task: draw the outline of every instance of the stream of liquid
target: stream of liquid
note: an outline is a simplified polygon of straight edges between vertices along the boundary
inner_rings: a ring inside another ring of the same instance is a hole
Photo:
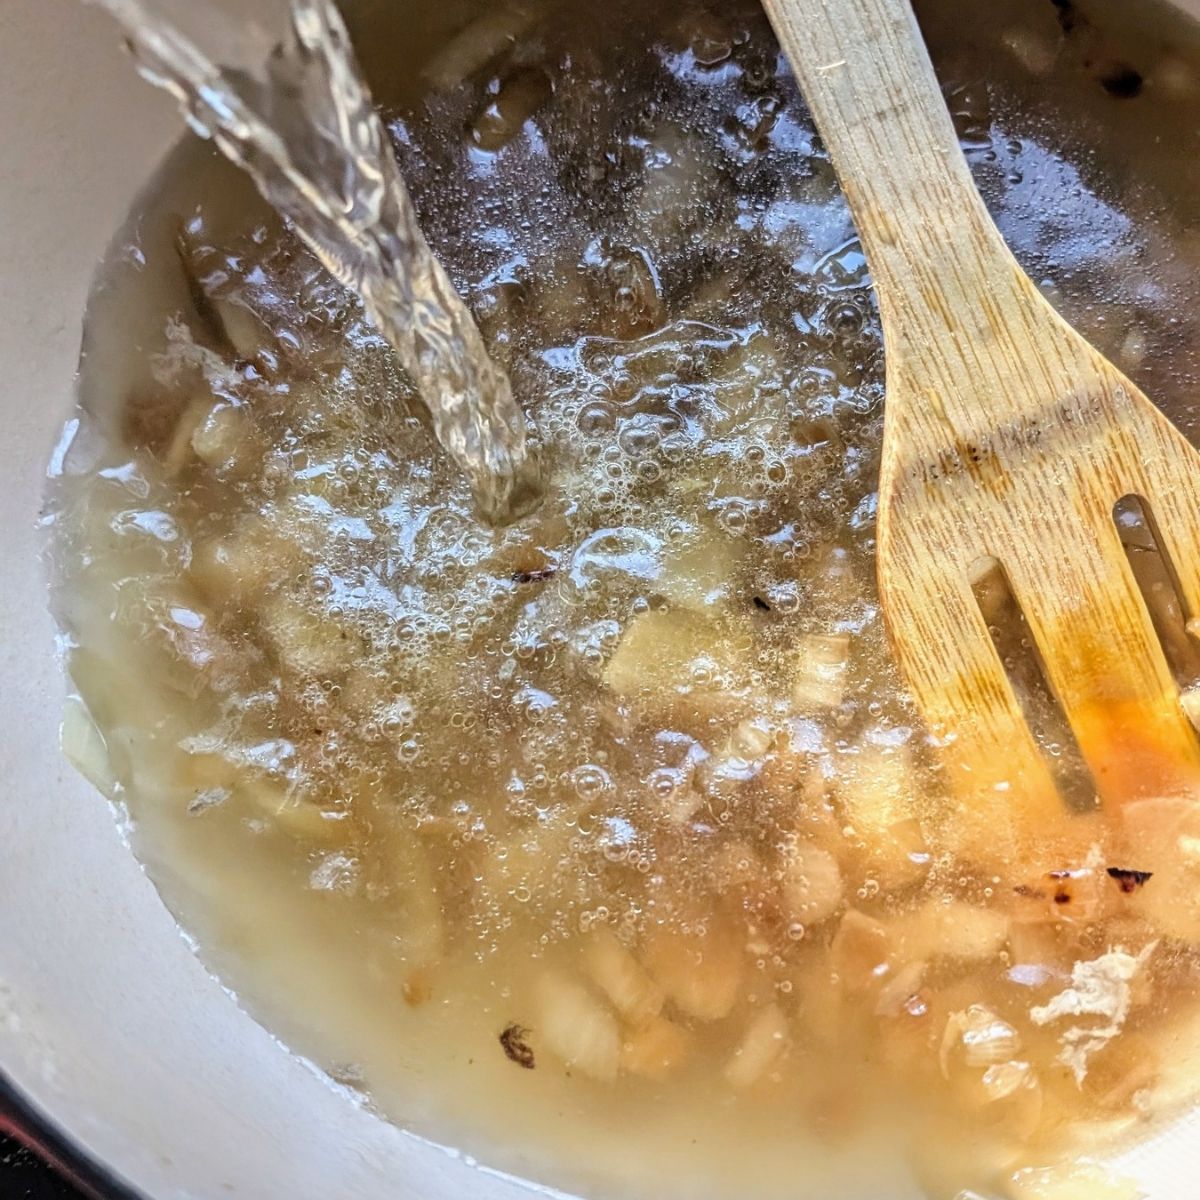
[[[190,124],[251,176],[266,199],[289,221],[331,274],[360,297],[369,316],[395,350],[429,410],[438,441],[468,478],[478,511],[488,521],[501,525],[528,512],[539,499],[536,465],[526,446],[525,418],[514,398],[506,375],[491,361],[472,317],[422,233],[385,130],[360,71],[341,16],[330,0],[290,0],[290,29],[268,58],[262,78],[214,65],[172,19],[170,2],[146,6],[139,0],[99,0],[125,27],[142,76],[176,96]]]

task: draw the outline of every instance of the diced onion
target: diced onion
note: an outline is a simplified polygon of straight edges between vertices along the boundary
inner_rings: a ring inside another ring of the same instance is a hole
[[[539,981],[536,991],[537,1022],[535,1030],[541,1044],[564,1063],[595,1079],[609,1082],[616,1077],[621,1046],[620,1034],[615,1017],[582,983],[556,973],[547,973]]]
[[[760,1011],[751,1020],[739,1046],[725,1067],[725,1078],[735,1089],[745,1089],[757,1082],[776,1062],[786,1050],[788,1041],[788,1027],[785,1017],[777,1005],[771,1004]]]

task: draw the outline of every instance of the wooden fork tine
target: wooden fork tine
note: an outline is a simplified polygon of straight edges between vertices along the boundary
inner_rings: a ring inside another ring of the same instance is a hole
[[[1200,746],[1178,702],[1178,692],[1117,531],[1108,512],[1094,512],[1083,523],[1069,559],[1046,556],[1030,539],[1015,536],[1005,555],[1005,568],[1043,660],[1048,680],[1064,710],[1102,799],[1114,802],[1177,791],[1200,782]]]
[[[1185,619],[1200,618],[1200,472],[1186,469],[1195,462],[1185,442],[1183,454],[1174,448],[1185,439],[1160,415],[1154,432],[1165,439],[1168,453],[1145,455],[1139,465],[1144,477],[1139,496],[1156,538],[1175,580],[1184,608]]]
[[[944,840],[965,860],[987,867],[1012,861],[1019,848],[1021,830],[1037,829],[1047,841],[1054,840],[1066,821],[1066,813],[1046,763],[1030,731],[966,575],[940,580],[937,606],[915,602],[911,586],[890,586],[887,573],[879,576],[883,605],[898,660],[922,713],[936,737],[953,729],[940,752],[949,796]],[[933,657],[916,651],[938,645],[939,653]],[[893,553],[883,556],[885,562],[904,561]]]

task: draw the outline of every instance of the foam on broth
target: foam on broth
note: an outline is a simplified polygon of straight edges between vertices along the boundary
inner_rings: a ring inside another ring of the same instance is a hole
[[[471,6],[421,6],[406,41],[374,29],[364,46],[410,47],[409,61],[374,64],[376,94],[389,97],[398,152],[423,221],[530,413],[552,484],[542,510],[514,529],[483,529],[380,338],[229,169],[194,145],[176,154],[120,242],[95,303],[84,364],[82,421],[53,494],[56,598],[83,707],[68,714],[69,748],[130,812],[137,851],[211,964],[272,1029],[394,1120],[506,1168],[594,1194],[705,1196],[1053,1195],[1054,1180],[1013,1172],[1136,1132],[1185,1091],[1196,1044],[1189,1031],[1199,929],[1183,847],[1200,836],[1194,802],[1170,799],[1096,819],[1086,850],[1048,877],[1019,856],[981,861],[904,697],[886,649],[872,581],[873,499],[882,411],[882,350],[868,275],[825,153],[756,7],[615,6],[501,10],[475,25]],[[953,4],[919,6],[972,167],[1015,252],[1072,319],[1195,436],[1196,196],[1198,79],[1190,41],[1144,32],[1112,34],[1105,8],[1007,0],[965,30]],[[1087,1195],[1133,1194],[1097,1175]]]

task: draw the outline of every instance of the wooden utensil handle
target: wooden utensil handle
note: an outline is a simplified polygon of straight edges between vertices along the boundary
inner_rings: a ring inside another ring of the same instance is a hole
[[[900,334],[916,335],[932,320],[945,342],[945,326],[961,323],[964,337],[978,334],[983,314],[971,315],[980,295],[994,294],[1001,305],[1021,292],[1014,263],[975,188],[909,0],[764,0],[764,7],[791,62],[846,193],[878,291],[890,353],[897,353]],[[889,320],[889,309],[902,307],[904,320]]]

